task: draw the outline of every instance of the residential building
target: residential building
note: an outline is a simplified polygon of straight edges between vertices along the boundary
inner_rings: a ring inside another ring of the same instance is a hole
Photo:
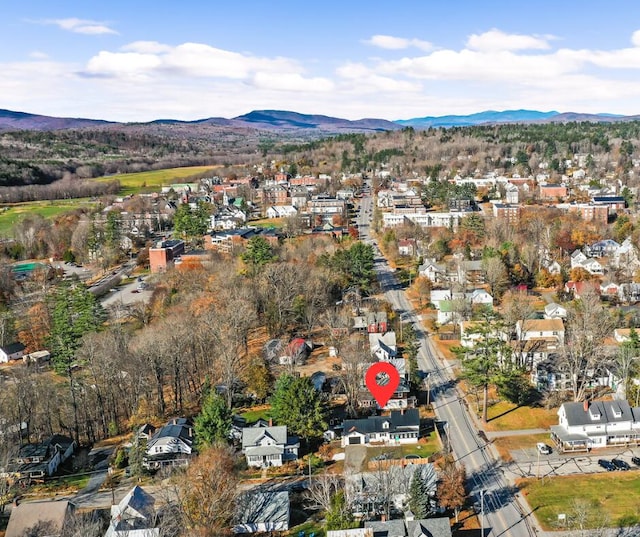
[[[420,431],[420,418],[418,409],[408,409],[406,410],[392,410],[389,416],[372,416],[362,419],[344,420],[343,428],[342,446],[353,445],[392,444],[402,444],[417,443]]]
[[[373,530],[373,537],[451,537],[452,534],[450,522],[448,517],[439,517],[425,519],[411,520],[367,521],[365,523],[365,529]]]
[[[0,363],[7,363],[10,361],[18,360],[23,358],[25,347],[22,343],[18,342],[13,343],[0,347]]]
[[[383,213],[383,227],[397,227],[409,222],[412,222],[421,227],[443,227],[457,230],[460,220],[464,217],[464,213],[447,212],[447,213],[434,212],[418,213],[414,212],[405,214]]]
[[[63,435],[56,434],[41,442],[33,444],[27,444],[20,447],[17,455],[13,461],[7,466],[7,474],[20,478],[22,477],[37,478],[54,475],[57,471],[60,465],[69,459],[73,454],[77,445],[74,440]]]
[[[522,212],[522,208],[518,205],[508,204],[501,204],[497,203],[493,205],[493,214],[496,219],[505,221],[510,224],[517,224],[520,220]]]
[[[566,319],[567,315],[567,311],[566,308],[556,303],[550,303],[545,305],[544,312],[544,319]]]
[[[238,522],[233,528],[233,533],[266,533],[288,531],[290,521],[290,507],[289,494],[287,490],[282,491],[264,490],[259,489],[258,491],[253,490],[242,493],[238,501]]]
[[[67,525],[72,518],[75,510],[75,505],[71,502],[67,500],[57,500],[51,501],[47,501],[27,502],[19,504],[11,509],[11,513],[5,535],[5,537],[24,537],[28,535],[36,535],[35,533],[31,533],[36,527],[47,528],[45,537],[61,537]],[[43,535],[39,531],[38,535]]]
[[[627,400],[613,400],[609,401],[588,401],[562,404],[558,411],[559,424],[551,427],[551,436],[560,451],[588,451],[594,448],[600,448],[608,446],[619,446],[638,445],[640,441],[640,407],[631,407]]]
[[[516,321],[516,333],[518,341],[524,341],[533,340],[541,338],[548,338],[556,341],[560,344],[564,343],[565,330],[563,321],[559,318],[551,319],[529,319]]]
[[[165,425],[156,431],[148,442],[144,462],[145,467],[155,469],[165,466],[188,465],[188,461],[194,449],[194,432],[192,422],[186,418],[174,418]]]
[[[567,197],[568,193],[567,187],[563,185],[553,184],[546,184],[539,187],[541,199],[546,200],[551,200],[565,198]]]
[[[416,252],[417,247],[415,239],[402,239],[398,241],[398,251],[399,255],[404,256],[414,256]]]
[[[111,517],[110,524],[104,537],[159,537],[160,533],[160,528],[154,528],[156,520],[155,503],[154,497],[145,491],[140,486],[135,486],[132,490],[128,492],[120,502],[116,505],[111,505]]]
[[[245,455],[248,466],[259,467],[282,466],[284,463],[298,459],[299,442],[298,438],[294,436],[288,436],[286,426],[269,426],[260,428],[247,427],[242,429],[242,449]]]

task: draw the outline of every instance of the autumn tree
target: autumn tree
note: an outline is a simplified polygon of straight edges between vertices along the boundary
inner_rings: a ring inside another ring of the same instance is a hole
[[[176,491],[181,514],[183,518],[185,527],[194,535],[202,537],[217,537],[229,533],[237,508],[236,503],[238,496],[238,477],[234,468],[234,460],[230,447],[214,445],[200,453],[189,465],[185,473],[177,479]]]
[[[456,524],[458,521],[459,514],[466,501],[466,475],[464,466],[458,465],[452,460],[447,458],[440,473],[440,478],[438,484],[437,494],[438,502],[440,506],[455,513]]]

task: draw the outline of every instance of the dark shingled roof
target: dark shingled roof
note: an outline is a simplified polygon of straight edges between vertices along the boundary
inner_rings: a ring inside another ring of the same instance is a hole
[[[393,410],[390,416],[372,416],[365,419],[345,420],[343,424],[343,430],[345,435],[354,430],[365,434],[375,432],[387,432],[391,433],[405,430],[409,427],[415,427],[420,425],[419,409],[406,409],[403,414],[400,410]],[[389,428],[384,430],[382,426],[384,422],[389,422]]]
[[[575,403],[565,403],[561,406],[565,409],[568,426],[574,426],[602,423],[613,423],[631,421],[637,421],[640,417],[640,408],[632,409],[627,400],[615,400],[613,401],[593,401],[589,403],[588,410],[585,410],[584,403],[579,402]],[[595,417],[599,414],[599,418]]]

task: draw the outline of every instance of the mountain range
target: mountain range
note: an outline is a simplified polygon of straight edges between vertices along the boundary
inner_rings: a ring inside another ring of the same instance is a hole
[[[145,123],[123,123],[82,118],[61,118],[0,109],[0,130],[56,130],[98,127],[116,127],[130,125],[208,125],[221,127],[254,129],[264,131],[287,132],[316,132],[320,134],[331,134],[355,132],[372,132],[402,129],[408,127],[423,129],[434,127],[448,127],[508,123],[575,122],[585,121],[596,122],[630,121],[640,119],[640,115],[626,116],[607,114],[560,113],[555,111],[545,112],[529,110],[488,111],[467,115],[431,116],[394,121],[372,118],[350,120],[321,115],[309,115],[289,111],[269,110],[253,111],[247,114],[231,118],[214,117],[190,121],[167,119],[160,119]]]

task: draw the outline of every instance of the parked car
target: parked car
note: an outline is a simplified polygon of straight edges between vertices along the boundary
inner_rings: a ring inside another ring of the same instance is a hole
[[[635,465],[640,466],[640,457],[635,456],[631,458],[632,463]]]
[[[607,471],[612,471],[616,470],[616,468],[612,462],[608,460],[604,459],[599,459],[597,464]]]
[[[628,470],[630,469],[630,465],[625,461],[621,459],[615,458],[611,461],[617,470]]]
[[[551,453],[551,447],[546,444],[542,442],[538,442],[536,445],[538,452],[541,454],[547,455]]]

